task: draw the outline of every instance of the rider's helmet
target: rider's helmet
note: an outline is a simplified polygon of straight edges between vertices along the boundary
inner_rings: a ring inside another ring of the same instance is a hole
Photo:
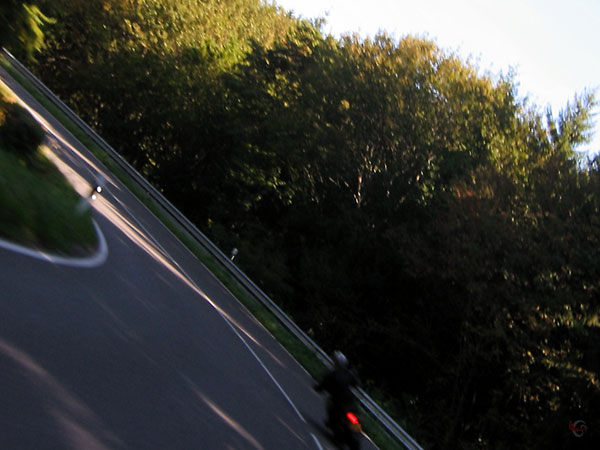
[[[336,367],[341,368],[346,368],[348,365],[348,361],[345,355],[340,351],[336,350],[333,354],[333,360]]]

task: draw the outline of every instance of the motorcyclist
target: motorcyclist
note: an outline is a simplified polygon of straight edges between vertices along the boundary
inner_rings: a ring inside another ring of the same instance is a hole
[[[327,408],[328,417],[327,424],[330,428],[334,428],[337,421],[339,421],[339,417],[343,417],[347,411],[355,410],[355,398],[351,388],[359,386],[359,381],[355,374],[349,368],[348,360],[345,355],[339,351],[335,351],[333,355],[334,368],[324,376],[322,380],[314,389],[319,392],[325,392],[329,394],[329,398]]]

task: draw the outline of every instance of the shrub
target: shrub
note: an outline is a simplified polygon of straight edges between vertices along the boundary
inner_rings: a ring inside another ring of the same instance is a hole
[[[26,109],[15,103],[9,103],[0,99],[0,145],[6,150],[17,154],[27,160],[31,159],[43,141],[45,136],[45,132]]]

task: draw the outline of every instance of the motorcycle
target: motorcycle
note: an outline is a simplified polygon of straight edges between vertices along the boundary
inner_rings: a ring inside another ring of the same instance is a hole
[[[333,358],[334,365],[333,369],[324,376],[320,383],[314,386],[317,392],[323,392],[329,394],[327,409],[327,419],[326,426],[332,431],[334,442],[340,449],[348,448],[351,450],[359,450],[360,446],[360,437],[362,433],[362,427],[356,412],[355,396],[351,389],[359,384],[358,379],[354,373],[348,369],[348,359],[339,351],[335,351]]]
[[[362,426],[358,417],[352,410],[345,408],[343,412],[335,413],[334,417],[330,417],[327,424],[333,435],[334,442],[337,444],[340,449],[348,448],[350,450],[360,450],[360,437],[362,433]]]

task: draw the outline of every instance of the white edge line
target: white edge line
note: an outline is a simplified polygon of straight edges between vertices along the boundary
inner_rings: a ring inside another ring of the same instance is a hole
[[[94,268],[103,264],[106,260],[108,256],[108,247],[104,236],[95,220],[92,221],[99,241],[98,249],[95,254],[89,257],[78,258],[70,257],[65,257],[29,248],[15,243],[0,239],[0,247],[33,258],[60,265],[83,268]]]
[[[312,432],[311,435],[315,443],[319,450],[323,450],[323,448],[320,443],[320,442],[317,438]]]

